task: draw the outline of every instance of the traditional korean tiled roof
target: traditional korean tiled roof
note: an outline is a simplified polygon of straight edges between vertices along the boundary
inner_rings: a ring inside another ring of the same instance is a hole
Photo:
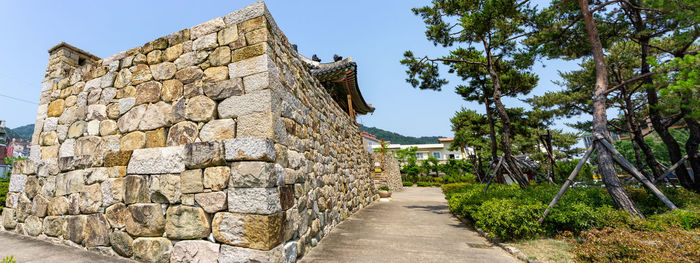
[[[340,106],[347,109],[347,95],[349,90],[352,100],[352,107],[357,114],[366,114],[371,113],[376,109],[365,101],[359,88],[357,80],[357,63],[353,61],[350,57],[343,59],[340,57],[336,56],[336,61],[327,63],[323,63],[309,59],[303,56],[301,56],[313,75],[320,81]]]

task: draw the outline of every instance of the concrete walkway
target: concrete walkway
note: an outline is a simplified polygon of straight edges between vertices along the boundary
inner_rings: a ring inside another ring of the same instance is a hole
[[[424,188],[410,187],[401,192],[393,193],[393,199],[389,202],[378,202],[363,209],[334,228],[329,235],[325,238],[303,258],[301,262],[520,262],[496,246],[491,245],[474,231],[469,229],[450,213],[444,196],[439,188]]]
[[[96,263],[119,262],[135,262],[130,260],[122,258],[104,256],[100,254],[89,252],[82,249],[59,245],[29,237],[0,231],[0,260],[8,256],[12,255],[18,263],[37,263],[50,262],[65,263],[69,262],[74,263]]]

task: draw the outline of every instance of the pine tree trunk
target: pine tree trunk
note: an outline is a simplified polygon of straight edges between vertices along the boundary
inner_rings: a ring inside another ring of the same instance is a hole
[[[651,148],[644,139],[643,133],[638,120],[634,114],[634,106],[630,98],[631,94],[627,94],[626,89],[621,89],[624,102],[627,123],[631,136],[635,152],[636,164],[643,174],[652,181],[663,174],[664,170],[656,159]],[[644,155],[644,159],[652,171],[654,177],[651,177],[647,170],[643,169],[642,160],[640,153],[640,150]]]
[[[692,96],[692,93],[683,100],[682,110],[682,114],[686,116],[684,119],[687,125],[690,135],[687,141],[685,146],[688,157],[689,162],[693,171],[694,181],[690,189],[696,192],[700,193],[700,154],[698,150],[700,143],[700,123],[696,120],[690,117],[688,117],[691,112],[689,103],[689,97]],[[682,167],[676,168],[681,169]]]
[[[493,98],[497,113],[502,122],[501,137],[501,144],[505,160],[510,167],[513,176],[516,180],[521,188],[526,188],[530,184],[519,168],[512,155],[510,138],[511,130],[511,125],[509,117],[506,110],[501,101],[501,82],[499,77],[494,68],[492,55],[485,38],[483,41],[487,57],[487,69],[491,78],[494,87],[493,94]]]
[[[607,71],[604,59],[604,55],[598,34],[587,0],[578,0],[589,39],[592,48],[596,71],[596,81],[594,95],[593,99],[594,103],[593,108],[593,131],[608,137],[606,106]],[[618,208],[623,209],[637,216],[644,217],[622,186],[614,167],[613,157],[606,147],[596,140],[595,145],[597,155],[598,169],[609,193]]]

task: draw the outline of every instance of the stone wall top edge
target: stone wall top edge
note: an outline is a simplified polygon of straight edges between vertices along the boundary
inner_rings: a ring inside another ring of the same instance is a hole
[[[162,36],[146,42],[142,45],[121,51],[107,57],[101,58],[84,50],[69,44],[65,42],[61,42],[48,50],[49,55],[62,48],[65,48],[85,56],[91,59],[96,63],[106,66],[113,61],[118,60],[126,56],[134,50],[137,50],[149,44],[162,38],[166,38],[174,34],[200,26],[217,19],[222,19],[225,23],[226,27],[243,22],[257,17],[264,16],[269,24],[272,32],[271,33],[281,36],[285,39],[284,35],[277,25],[263,1],[259,1],[222,16],[214,18],[199,24]]]

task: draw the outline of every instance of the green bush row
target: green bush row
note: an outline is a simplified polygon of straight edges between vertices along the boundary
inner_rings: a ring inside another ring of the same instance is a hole
[[[485,184],[447,184],[442,186],[451,211],[471,220],[479,227],[503,240],[527,239],[542,236],[552,236],[565,231],[575,233],[596,228],[609,227],[629,227],[649,229],[660,229],[666,226],[675,226],[687,229],[700,228],[700,195],[693,193],[681,188],[663,188],[664,193],[681,209],[669,212],[662,203],[644,189],[638,188],[626,188],[642,213],[650,217],[646,220],[641,220],[631,217],[627,212],[615,209],[614,204],[605,189],[597,187],[573,188],[569,189],[541,225],[537,222],[549,203],[559,190],[559,186],[550,184],[533,186],[523,190],[516,185],[508,185],[492,184],[487,193],[483,191]]]
[[[438,182],[425,182],[419,181],[421,182],[417,182],[417,186],[422,187],[441,186],[442,184]]]
[[[4,181],[0,181],[0,212],[2,212],[2,210],[6,202],[6,196],[8,192],[9,184],[9,182]]]
[[[414,183],[409,181],[403,181],[402,184],[403,182],[403,186],[405,186],[409,187],[414,185]]]

